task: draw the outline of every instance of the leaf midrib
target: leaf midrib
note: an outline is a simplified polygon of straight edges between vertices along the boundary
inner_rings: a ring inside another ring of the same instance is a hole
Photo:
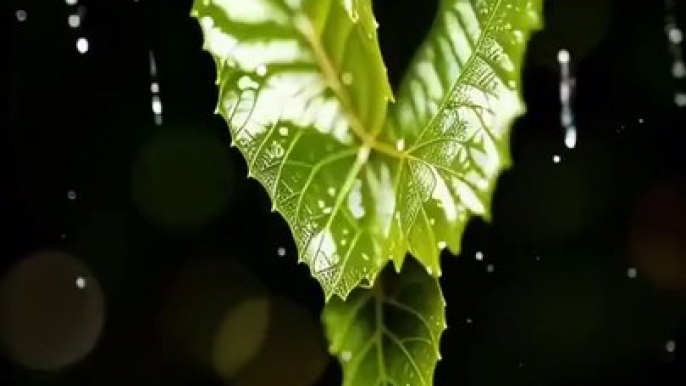
[[[395,147],[388,143],[377,140],[376,136],[369,134],[364,128],[364,126],[352,106],[351,100],[345,88],[338,77],[336,69],[319,39],[311,22],[308,18],[300,16],[295,18],[295,24],[296,28],[304,38],[312,50],[316,61],[322,72],[326,81],[338,99],[341,104],[350,124],[351,129],[358,137],[362,143],[359,147],[367,147],[378,152],[392,156],[395,158],[402,158],[406,157],[405,152],[399,151]]]
[[[361,141],[360,148],[366,147],[400,160],[408,158],[415,159],[412,153],[429,127],[434,124],[441,115],[436,114],[423,126],[418,135],[414,145],[402,150],[397,149],[393,144],[383,141],[379,141],[377,137],[368,133],[354,109],[349,95],[339,78],[335,66],[324,48],[310,20],[306,17],[296,16],[295,21],[296,29],[304,38],[309,45],[314,55],[317,64],[323,73],[325,79],[341,104],[350,124],[350,128]],[[457,76],[450,86],[449,90],[441,100],[438,111],[443,111],[446,107],[449,95],[452,95],[457,85],[461,84],[482,47],[487,34],[492,28],[492,24],[502,5],[503,0],[497,0],[493,10],[486,21],[482,24],[481,31],[477,40],[474,44],[471,53]],[[470,6],[475,6],[470,0]],[[431,31],[427,36],[432,36]]]
[[[371,134],[366,131],[352,104],[350,96],[340,79],[335,65],[326,50],[310,19],[302,15],[296,15],[294,19],[295,28],[301,35],[309,46],[313,54],[315,62],[320,69],[325,80],[337,98],[348,120],[351,129],[361,142],[356,145],[358,152],[369,152],[369,157],[373,151],[384,154],[400,161],[400,170],[404,164],[403,160],[426,161],[412,154],[416,145],[427,130],[441,115],[436,113],[421,129],[414,144],[407,149],[399,150],[394,145],[384,141],[379,141],[377,137],[378,133]],[[438,111],[443,111],[446,107],[448,97],[463,80],[465,75],[472,66],[485,40],[487,34],[492,28],[492,24],[502,5],[502,0],[498,0],[486,22],[482,24],[480,35],[473,45],[471,53],[455,79],[450,86],[449,90],[441,100]],[[344,179],[344,184],[336,198],[333,212],[339,209],[345,196],[349,193],[355,176],[360,172],[366,161],[357,157]],[[342,278],[342,271],[335,278],[332,287],[336,287]],[[334,217],[333,213],[324,226],[324,230],[329,228]],[[336,290],[331,291],[325,291],[327,300]],[[434,28],[427,36],[428,37],[438,32]],[[399,177],[394,184],[396,188],[401,179]],[[349,253],[344,257],[345,261],[351,257]],[[383,124],[386,125],[388,115],[388,111]],[[355,245],[351,244],[348,248],[353,249]],[[470,6],[474,6],[470,0]]]

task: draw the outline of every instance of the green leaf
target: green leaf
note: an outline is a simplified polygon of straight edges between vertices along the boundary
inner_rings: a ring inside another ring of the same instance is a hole
[[[521,69],[525,47],[530,34],[541,26],[542,0],[443,0],[429,35],[418,51],[400,87],[396,104],[391,106],[386,126],[380,138],[385,142],[402,144],[407,156],[398,173],[396,189],[400,206],[389,237],[389,246],[395,265],[399,270],[408,249],[429,271],[440,274],[439,251],[446,247],[454,254],[459,253],[461,236],[470,215],[478,215],[490,220],[490,202],[499,173],[510,165],[509,134],[512,123],[525,110],[521,97]]]
[[[217,110],[227,120],[233,141],[247,159],[250,174],[263,184],[277,209],[290,225],[299,253],[299,261],[304,261],[321,284],[328,300],[334,294],[344,298],[361,283],[369,286],[390,259],[399,269],[408,250],[434,275],[440,275],[439,252],[445,246],[457,254],[463,229],[470,214],[488,216],[489,201],[498,172],[508,163],[507,138],[511,121],[524,110],[519,96],[519,75],[523,51],[530,31],[538,26],[542,0],[445,0],[441,4],[437,20],[401,86],[397,104],[387,105],[393,100],[379,48],[370,0],[196,0],[193,11],[203,30],[206,49],[213,55],[218,70],[219,100]]]
[[[433,386],[433,371],[440,357],[439,350],[440,337],[445,328],[445,304],[438,281],[424,272],[417,263],[413,262],[404,267],[401,275],[386,269],[371,290],[359,289],[353,292],[347,301],[333,299],[326,304],[323,318],[331,353],[337,356],[342,364],[344,377],[343,386],[411,385],[416,386]]]

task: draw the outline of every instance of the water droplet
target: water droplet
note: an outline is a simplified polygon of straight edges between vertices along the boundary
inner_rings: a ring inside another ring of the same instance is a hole
[[[365,253],[363,253],[362,256],[365,261],[368,261],[369,260],[369,256]]]
[[[474,321],[470,318],[466,318],[466,323],[468,324],[472,324],[473,322]]]
[[[481,251],[477,251],[475,256],[476,260],[480,261],[483,260],[483,253]]]
[[[327,190],[328,195],[330,196],[334,196],[336,192],[336,189],[333,187],[328,187]]]
[[[287,136],[289,132],[288,128],[283,126],[279,128],[279,134],[282,136]]]
[[[680,29],[678,28],[673,27],[668,29],[668,35],[670,42],[671,42],[675,44],[681,44],[681,43],[683,39],[683,35]]]
[[[155,93],[159,93],[160,90],[159,85],[157,82],[152,82],[151,85],[151,92],[157,94]]]
[[[567,147],[571,149],[576,146],[577,138],[577,131],[574,122],[574,116],[572,108],[572,100],[574,92],[575,81],[571,73],[570,62],[571,58],[570,54],[567,50],[563,49],[558,52],[558,60],[560,67],[560,82],[559,91],[561,106],[560,119],[561,125],[565,130],[565,135],[564,142]]]
[[[635,267],[631,267],[627,269],[627,276],[631,279],[633,279],[637,277],[637,270]]]
[[[20,10],[22,9],[18,10],[17,10],[15,14],[16,18],[19,22],[23,22],[26,21],[27,17],[27,12],[24,10]]]
[[[665,0],[665,23],[664,28],[668,41],[670,53],[672,57],[672,75],[676,81],[686,77],[686,65],[683,60],[683,54],[681,44],[683,40],[683,34],[677,22],[677,10],[676,1],[672,0]],[[683,94],[683,90],[680,89],[675,91],[674,101],[678,108],[686,106],[686,100],[678,95]]]
[[[267,67],[263,64],[257,66],[255,71],[257,75],[262,77],[266,75],[267,73]]]
[[[259,86],[259,84],[251,79],[248,75],[243,75],[238,81],[238,88],[243,91],[243,90],[252,89],[257,89]]]
[[[154,95],[153,94],[151,107],[154,114],[158,115],[162,114],[162,104],[161,99],[158,95]]]
[[[82,289],[84,289],[86,286],[86,279],[82,277],[78,277],[76,280],[76,284],[77,288]]]
[[[683,78],[686,74],[686,64],[682,61],[677,60],[673,63],[672,68],[672,75],[676,78]]]
[[[678,93],[676,94],[675,95],[675,103],[678,107],[682,107],[686,106],[686,93]]]
[[[553,155],[553,162],[557,164],[558,163],[560,163],[561,159],[562,158],[558,155]]]
[[[324,201],[322,200],[318,200],[317,205],[318,203],[319,208],[323,209],[326,205]]]
[[[431,267],[426,267],[426,270],[429,275],[432,275],[433,273],[433,271]]]
[[[490,273],[494,272],[494,265],[492,264],[488,264],[486,268],[487,272]]]
[[[668,353],[674,353],[676,349],[676,342],[672,340],[670,340],[666,343],[665,348]]]
[[[79,15],[75,14],[73,14],[68,17],[68,23],[71,28],[77,28],[79,27],[81,23],[81,19]]]
[[[278,142],[274,141],[270,146],[269,157],[273,159],[278,159],[282,158],[285,152],[283,148]]]
[[[78,0],[65,0],[66,4],[68,5],[72,5],[72,6],[77,4],[78,2]]]
[[[565,137],[564,141],[566,146],[570,149],[571,149],[575,148],[577,140],[577,131],[575,127],[571,126],[569,126],[566,131],[565,133]]]
[[[352,358],[352,353],[349,351],[343,351],[341,354],[341,359],[345,362],[347,362],[351,360]]]
[[[89,51],[89,43],[87,39],[83,37],[81,37],[77,39],[77,41],[76,46],[79,53],[84,54]]]
[[[442,249],[446,248],[447,244],[445,241],[440,241],[436,244],[438,244],[438,248],[441,249]]]
[[[341,77],[343,84],[347,85],[351,85],[353,82],[353,77],[352,73],[346,71],[342,73]]]
[[[286,249],[283,247],[279,247],[278,249],[277,247],[277,252],[278,256],[283,257],[286,255]]]
[[[404,139],[400,138],[402,139],[398,139],[396,143],[396,147],[398,151],[403,151],[405,147],[405,143]]]
[[[74,190],[70,190],[67,192],[67,196],[69,200],[76,200],[77,196],[76,192]]]

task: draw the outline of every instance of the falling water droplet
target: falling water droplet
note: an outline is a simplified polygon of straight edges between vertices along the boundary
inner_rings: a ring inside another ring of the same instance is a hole
[[[286,255],[286,249],[283,247],[279,247],[277,250],[277,252],[278,256],[282,257]]]
[[[18,10],[17,10],[15,14],[16,18],[19,22],[23,22],[26,21],[27,17],[27,12],[24,10],[20,10],[22,9]]]
[[[672,57],[672,75],[677,81],[686,77],[686,67],[681,46],[683,39],[683,33],[678,24],[676,16],[676,5],[674,0],[665,0],[665,33],[667,37],[669,46],[669,50]],[[686,97],[683,90],[675,90],[674,102],[678,107],[682,107],[686,106]]]
[[[675,96],[675,103],[678,107],[682,107],[686,106],[686,93],[677,93]]]
[[[560,67],[560,87],[559,91],[561,104],[560,122],[565,131],[565,135],[564,142],[567,147],[571,149],[576,146],[577,138],[577,130],[574,121],[574,117],[572,109],[572,100],[574,95],[575,79],[571,76],[570,63],[571,57],[569,51],[563,49],[558,52],[558,60]]]
[[[70,190],[67,192],[67,196],[69,200],[76,200],[77,196],[76,192],[74,190]]]
[[[77,288],[82,289],[84,289],[86,286],[86,279],[82,277],[78,277],[76,280],[76,284]]]
[[[72,5],[72,6],[77,4],[78,2],[78,0],[65,0],[66,4],[68,5]]]
[[[151,107],[154,117],[154,123],[158,126],[162,125],[163,120],[162,113],[162,102],[161,98],[159,94],[160,90],[160,86],[157,80],[157,67],[155,57],[153,51],[149,51],[149,70],[151,81],[150,89],[152,96]]]
[[[157,75],[157,69],[155,57],[153,51],[149,51],[149,70],[151,77],[155,78]]]
[[[627,270],[627,276],[631,279],[633,279],[637,277],[637,269],[634,267],[629,267]]]
[[[493,264],[488,264],[486,268],[487,272],[490,273],[494,272],[495,267],[494,266]]]
[[[77,39],[76,47],[77,46],[78,53],[84,54],[88,52],[89,48],[89,43],[87,39],[83,37],[81,37]]]
[[[483,260],[483,253],[481,251],[477,251],[479,252],[476,252],[475,256],[476,260],[480,261]]]
[[[670,340],[666,343],[665,348],[668,353],[674,353],[676,349],[676,342],[672,340]]]
[[[81,23],[81,19],[79,15],[75,14],[71,14],[73,15],[69,15],[68,19],[68,23],[71,28],[75,28],[74,29],[79,27]]]
[[[160,97],[158,95],[154,95],[152,101],[152,110],[154,114],[159,115],[162,113],[162,105]]]
[[[561,157],[558,155],[553,155],[553,162],[557,164],[561,162]]]

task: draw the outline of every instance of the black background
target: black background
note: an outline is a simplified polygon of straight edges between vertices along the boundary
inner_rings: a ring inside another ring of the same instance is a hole
[[[443,286],[448,304],[448,328],[442,341],[443,357],[436,374],[436,385],[686,385],[686,275],[668,280],[648,267],[663,256],[634,252],[642,237],[664,236],[673,243],[667,258],[674,267],[686,266],[683,133],[686,128],[685,112],[674,104],[674,93],[686,87],[671,76],[672,60],[664,30],[664,3],[656,0],[547,0],[544,31],[533,37],[526,59],[524,93],[529,112],[516,123],[511,144],[515,167],[502,175],[496,192],[492,223],[473,220],[465,235],[461,256],[443,256]],[[0,370],[0,385],[91,385],[114,384],[221,384],[206,373],[182,370],[167,358],[154,324],[171,278],[189,261],[200,256],[219,256],[244,262],[272,290],[306,306],[315,316],[324,304],[321,291],[304,266],[296,264],[293,243],[283,219],[271,212],[267,196],[255,181],[246,179],[246,165],[236,149],[232,149],[224,121],[213,114],[216,98],[214,63],[204,51],[198,23],[189,17],[191,1],[80,1],[87,11],[79,30],[69,28],[66,17],[75,10],[61,1],[8,1],[2,3],[2,41],[6,45],[9,118],[2,126],[3,169],[0,190],[0,272],[4,272],[31,253],[44,248],[62,250],[77,256],[90,268],[103,290],[107,310],[104,330],[92,354],[59,372],[34,372],[4,358]],[[136,158],[147,140],[172,129],[200,134],[225,147],[222,158],[230,170],[230,203],[215,218],[189,231],[172,231],[149,221],[133,198]],[[432,21],[436,1],[375,0],[382,50],[395,85]],[[570,49],[578,85],[574,107],[580,142],[575,150],[565,149],[559,115],[557,49]],[[149,51],[155,53],[164,112],[164,125],[155,127],[150,106]],[[333,358],[320,385],[340,384],[340,373]],[[91,49],[82,56],[74,47],[78,36],[87,36]],[[627,278],[627,269],[638,264],[638,278]],[[15,19],[16,9],[27,10],[26,22]],[[284,259],[276,255],[280,245],[290,252]],[[665,344],[676,341],[676,353],[668,353]],[[684,4],[679,4],[679,22],[684,25]],[[117,378],[127,368],[142,369]],[[69,190],[77,192],[76,201],[66,197]],[[484,262],[474,259],[477,250],[484,254]],[[659,199],[648,200],[657,189]]]

